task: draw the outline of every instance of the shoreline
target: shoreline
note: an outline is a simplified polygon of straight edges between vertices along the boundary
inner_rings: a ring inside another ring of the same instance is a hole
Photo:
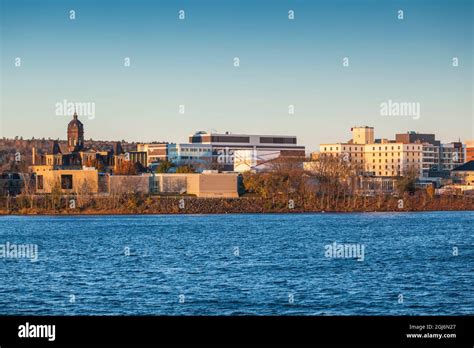
[[[89,212],[77,213],[31,213],[25,214],[0,212],[0,218],[9,216],[22,217],[32,217],[36,216],[40,217],[51,216],[70,216],[74,217],[83,216],[134,216],[173,215],[182,215],[189,216],[196,215],[200,216],[211,215],[301,215],[306,214],[310,215],[323,214],[328,214],[332,215],[339,214],[362,214],[405,213],[415,213],[438,212],[474,212],[474,209],[468,209],[462,210],[456,209],[454,210],[395,210],[367,211],[304,211],[282,212],[242,212],[238,213],[234,212],[224,213],[219,212],[217,213],[169,213],[157,212],[135,213],[114,212],[106,213]]]
[[[117,198],[105,197],[83,197],[73,196],[58,198],[44,196],[27,199],[21,197],[0,201],[0,216],[58,216],[107,215],[187,215],[238,214],[295,214],[312,213],[316,214],[337,213],[414,212],[439,211],[474,211],[474,197],[462,196],[443,196],[429,197],[423,194],[411,195],[400,197],[361,197],[355,196],[336,199],[330,199],[323,197],[294,196],[289,199],[273,199],[258,197],[222,198],[170,197],[132,195]]]

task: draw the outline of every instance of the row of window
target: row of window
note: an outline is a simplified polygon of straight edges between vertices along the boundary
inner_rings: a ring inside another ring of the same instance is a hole
[[[211,150],[210,149],[202,148],[183,148],[179,150],[182,152],[211,152]],[[170,148],[169,150],[170,154],[172,152],[178,152],[178,149],[176,148]]]
[[[260,137],[260,143],[279,144],[296,144],[296,138],[292,138],[274,137]]]
[[[419,159],[416,161],[414,160],[416,159],[412,159],[412,162],[420,162],[422,161]],[[395,162],[394,161],[393,157],[391,160],[391,163]],[[385,159],[385,163],[388,163],[388,161],[389,160]],[[397,159],[398,163],[400,163],[400,159]],[[375,161],[377,160],[373,159],[373,163],[375,163]],[[383,160],[379,159],[379,163],[381,163],[381,161]],[[407,159],[407,164],[409,161],[409,159]]]
[[[364,154],[362,153],[354,153],[356,154],[351,154],[351,156],[356,157],[364,157]],[[419,155],[417,153],[413,152],[407,152],[407,157],[415,156]],[[376,153],[372,153],[373,157],[377,157],[377,154],[378,154],[378,157],[382,157],[382,153]],[[397,153],[392,153],[391,156],[401,156],[401,153],[399,152]],[[385,157],[388,157],[389,152],[385,152]]]
[[[394,170],[395,168],[395,166],[393,165],[391,165],[391,169]],[[382,169],[382,165],[380,165],[379,164],[378,169]],[[385,165],[385,169],[389,169],[389,166],[387,165]],[[372,166],[372,170],[375,170],[376,168],[376,166]],[[397,165],[397,169],[400,170],[400,165]]]
[[[418,151],[422,149],[421,148],[420,146],[412,146],[412,149],[413,151],[418,150]],[[382,146],[379,146],[377,150],[382,151]],[[384,150],[389,150],[388,147],[390,146],[386,146],[385,145]],[[395,150],[395,146],[391,146],[391,150]],[[329,151],[333,151],[333,147],[329,147]],[[339,147],[335,147],[335,151],[339,151]],[[348,151],[352,151],[352,147],[348,147]],[[354,147],[354,151],[358,151],[358,147]],[[360,151],[364,151],[364,147],[360,147]],[[372,147],[372,151],[376,151],[376,147]],[[346,149],[345,145],[342,149],[344,152]],[[397,149],[400,150],[401,148],[401,146],[397,146]],[[406,150],[410,150],[410,145],[409,147],[408,145]],[[324,151],[328,151],[326,146],[325,148],[324,146]]]

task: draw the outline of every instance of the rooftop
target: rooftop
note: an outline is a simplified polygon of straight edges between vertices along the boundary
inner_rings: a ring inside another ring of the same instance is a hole
[[[472,160],[460,166],[459,166],[452,170],[454,171],[474,171],[474,160]]]

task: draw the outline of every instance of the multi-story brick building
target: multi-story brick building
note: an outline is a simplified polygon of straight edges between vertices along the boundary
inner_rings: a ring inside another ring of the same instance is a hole
[[[466,162],[473,161],[474,159],[474,140],[468,140],[464,142],[464,143],[466,151],[466,156],[465,160]]]

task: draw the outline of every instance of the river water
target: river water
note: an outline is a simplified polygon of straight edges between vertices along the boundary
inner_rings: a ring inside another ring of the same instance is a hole
[[[419,212],[415,213],[293,214],[67,216],[0,216],[0,314],[65,315],[443,315],[474,314],[474,212]],[[12,253],[21,246],[30,247],[31,254]]]

